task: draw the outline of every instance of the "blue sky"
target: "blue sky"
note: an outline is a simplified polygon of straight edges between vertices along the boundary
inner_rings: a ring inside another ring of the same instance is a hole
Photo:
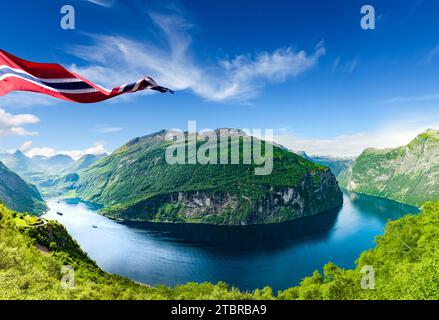
[[[439,129],[439,6],[437,1],[418,0],[382,1],[309,0],[297,1],[274,0],[210,1],[194,0],[169,2],[140,0],[61,0],[24,0],[9,3],[7,17],[1,20],[1,48],[25,59],[43,62],[57,62],[104,86],[112,87],[150,75],[160,83],[178,91],[175,95],[143,93],[121,97],[103,103],[87,105],[72,104],[36,94],[14,93],[0,98],[0,149],[11,150],[21,147],[28,155],[66,153],[77,157],[86,152],[111,151],[132,138],[167,128],[186,128],[189,120],[197,121],[198,129],[224,127],[274,129],[277,141],[294,149],[316,154],[355,155],[366,147],[390,147],[406,143],[418,133],[430,127]],[[362,30],[360,7],[365,4],[373,5],[376,12],[376,30]],[[62,30],[60,9],[65,4],[73,4],[76,14],[76,30]]]

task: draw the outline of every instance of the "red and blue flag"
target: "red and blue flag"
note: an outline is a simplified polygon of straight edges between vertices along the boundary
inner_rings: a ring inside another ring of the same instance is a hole
[[[173,91],[167,88],[158,85],[152,78],[148,77],[141,79],[136,82],[116,87],[111,90],[106,89],[68,70],[59,64],[47,63],[37,63],[24,60],[0,49],[0,96],[5,95],[13,91],[26,91],[40,93],[52,96],[56,98],[79,103],[93,103],[102,101],[127,93],[131,93],[147,89],[158,91],[164,93],[168,92],[173,93]]]

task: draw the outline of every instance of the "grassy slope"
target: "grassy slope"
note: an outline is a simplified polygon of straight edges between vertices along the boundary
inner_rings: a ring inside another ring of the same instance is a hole
[[[410,215],[388,224],[385,235],[378,238],[377,247],[362,254],[355,270],[343,270],[330,263],[325,266],[323,275],[317,272],[311,277],[304,279],[300,286],[291,288],[274,295],[270,287],[246,293],[228,287],[224,282],[216,285],[207,283],[201,284],[193,283],[173,288],[143,286],[121,277],[108,274],[99,269],[79,248],[61,225],[52,222],[42,228],[28,228],[30,224],[39,224],[38,218],[30,218],[13,212],[0,205],[0,299],[275,299],[439,299],[439,250],[439,202],[426,204],[422,213],[416,216]],[[74,266],[76,272],[75,276],[76,288],[71,290],[64,290],[60,288],[61,266],[66,264]],[[359,281],[363,275],[360,270],[363,265],[370,265],[375,268],[376,282],[376,290],[361,290]],[[51,254],[43,254],[34,247],[37,242],[50,248]]]
[[[193,299],[197,298],[210,299],[238,299],[251,298],[252,294],[242,293],[223,284],[214,285],[210,284],[189,284],[173,288],[159,287],[150,287],[137,284],[125,278],[103,272],[100,268],[83,253],[77,244],[68,234],[62,225],[52,222],[41,228],[33,228],[28,225],[42,223],[35,218],[30,218],[11,211],[0,205],[0,299]],[[60,271],[63,265],[72,265],[75,270],[75,288],[70,290],[63,290],[60,285],[62,275]],[[50,249],[50,254],[44,254],[36,249],[36,242]]]
[[[36,187],[28,184],[16,174],[7,168],[4,164],[0,162],[0,201],[4,203],[13,210],[24,211],[37,215],[44,213],[47,209],[47,207]]]

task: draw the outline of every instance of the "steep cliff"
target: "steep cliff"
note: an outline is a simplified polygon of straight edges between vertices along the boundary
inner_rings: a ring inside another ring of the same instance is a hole
[[[101,210],[104,215],[117,219],[156,221],[206,223],[228,225],[243,225],[252,224],[275,223],[291,220],[320,213],[337,207],[341,205],[340,193],[335,178],[329,171],[316,174],[307,174],[297,186],[285,188],[267,188],[266,196],[256,199],[227,192],[205,191],[180,192],[156,195],[129,205],[117,205]],[[315,183],[315,179],[320,180]]]
[[[366,149],[355,161],[350,168],[346,170],[339,175],[339,179],[341,186],[353,191],[380,196],[415,205],[421,205],[425,202],[430,200],[439,199],[439,132],[435,130],[428,130],[418,136],[411,142],[408,145],[392,149],[376,150],[378,149]]]

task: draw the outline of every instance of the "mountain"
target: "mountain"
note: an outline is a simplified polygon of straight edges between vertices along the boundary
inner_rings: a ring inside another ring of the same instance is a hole
[[[15,172],[20,173],[26,173],[32,171],[32,166],[33,166],[31,158],[30,158],[25,155],[19,150],[15,151],[17,152],[11,153],[5,153],[1,154],[0,160],[9,168]]]
[[[19,150],[14,153],[0,153],[0,159],[15,172],[21,176],[24,180],[30,184],[36,185],[44,196],[57,196],[70,191],[72,182],[76,177],[75,173],[80,171],[88,167],[106,155],[107,154],[95,155],[87,154],[76,161],[67,155],[59,154],[51,157],[41,156],[28,157]]]
[[[341,158],[329,156],[319,156],[315,155],[310,158],[313,162],[329,167],[334,175],[338,177],[340,173],[347,169],[351,165],[354,160],[355,159],[349,158]]]
[[[40,194],[35,186],[27,184],[23,179],[9,169],[2,163],[0,161],[0,202],[4,204],[10,209],[22,212],[26,212],[37,215],[44,213],[48,209]]]
[[[39,188],[44,195],[49,197],[60,196],[65,196],[75,190],[75,185],[79,178],[79,173],[83,170],[89,167],[96,162],[106,156],[106,154],[102,154],[98,155],[87,154],[82,157],[76,161],[68,168],[58,172],[58,174],[51,176],[46,176],[46,178],[38,184]]]
[[[86,154],[75,162],[73,162],[75,163],[66,170],[69,172],[78,172],[82,170],[87,168],[99,160],[106,156],[106,154],[95,155],[91,154]]]
[[[15,153],[0,154],[0,159],[6,166],[19,175],[28,183],[41,187],[47,183],[47,181],[52,181],[60,176],[65,169],[72,165],[75,161],[67,155],[58,155],[51,157],[37,156],[30,158],[18,149]],[[44,190],[40,189],[44,194]]]
[[[65,170],[75,164],[75,162],[70,156],[61,154],[50,157],[40,156],[36,156],[31,158],[22,153],[22,151],[18,150],[13,153],[6,153],[0,154],[0,160],[7,166],[12,170],[17,173],[24,176],[31,176],[36,173],[42,173],[40,172],[51,173],[57,173]]]
[[[51,157],[38,156],[31,158],[33,169],[35,171],[40,171],[50,173],[57,173],[61,172],[74,165],[75,161],[68,155],[59,154]]]
[[[293,152],[302,157],[310,161],[312,161],[312,158],[304,151],[293,151]]]
[[[313,163],[287,150],[274,146],[273,172],[269,175],[255,175],[254,170],[258,166],[253,162],[247,165],[242,164],[243,152],[242,145],[244,141],[251,141],[251,137],[247,136],[242,132],[231,134],[229,146],[217,145],[220,150],[228,151],[239,143],[241,164],[230,165],[210,164],[181,164],[169,165],[165,159],[166,148],[172,143],[165,141],[165,130],[143,137],[134,139],[80,173],[80,178],[75,184],[76,194],[84,199],[107,206],[102,213],[112,218],[129,220],[206,223],[230,225],[239,225],[281,222],[319,213],[342,206],[342,194],[333,175],[328,168]],[[194,138],[186,134],[186,142]]]
[[[52,181],[67,173],[68,168],[73,167],[76,162],[69,156],[60,154],[50,157],[40,156],[28,157],[19,150],[14,153],[6,153],[0,154],[0,160],[9,168],[18,174],[29,183],[34,184],[40,187],[47,184],[49,180]]]
[[[370,148],[365,150],[352,164],[348,169],[341,173],[339,177],[340,185],[350,190],[384,197],[410,204],[420,206],[425,202],[430,200],[439,199],[439,131],[433,130],[428,130],[418,136],[407,145],[392,149],[379,150]]]
[[[314,155],[310,156],[304,151],[295,151],[295,153],[308,160],[313,162],[330,168],[332,173],[337,177],[341,172],[345,170],[350,166],[354,159],[346,157],[338,157],[326,156]]]

